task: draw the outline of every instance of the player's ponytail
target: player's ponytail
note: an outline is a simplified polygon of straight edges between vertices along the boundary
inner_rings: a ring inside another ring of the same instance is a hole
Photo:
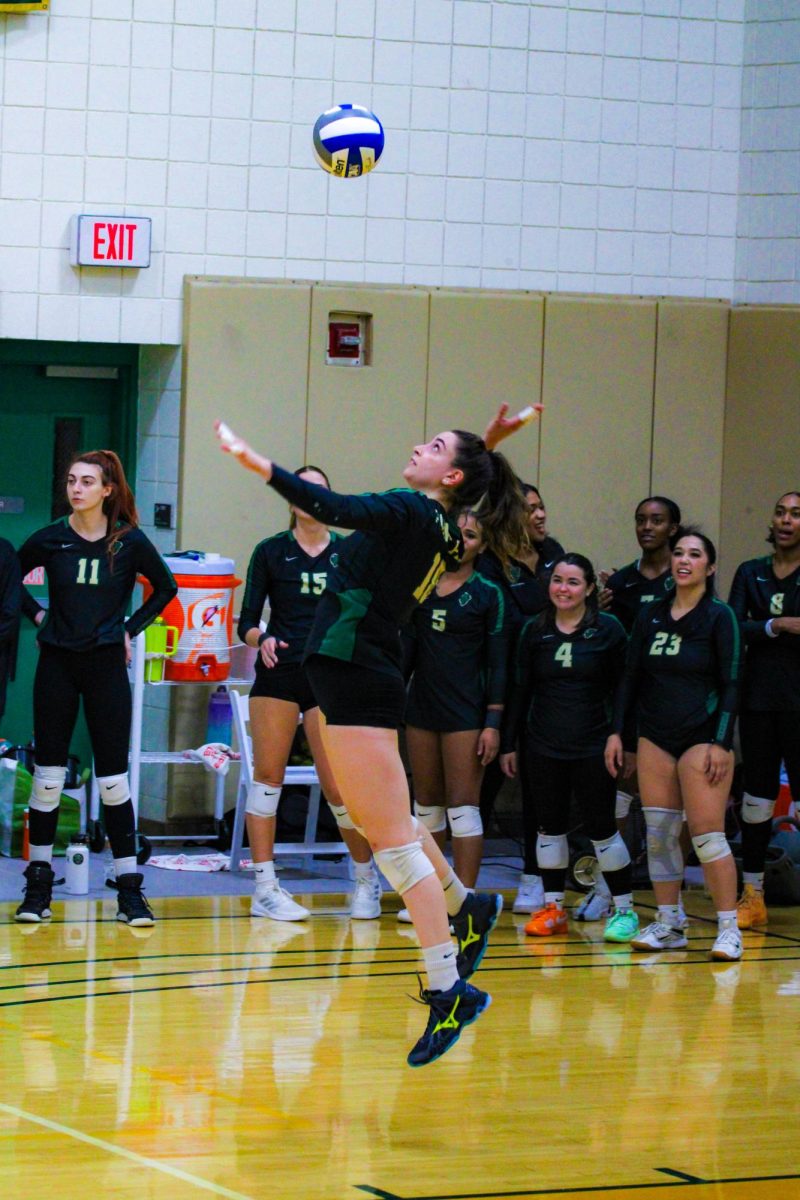
[[[75,455],[69,465],[69,471],[77,463],[86,463],[99,466],[103,486],[112,488],[109,494],[103,501],[103,512],[109,524],[106,539],[106,547],[109,563],[109,569],[113,571],[113,561],[117,546],[122,536],[130,529],[138,526],[139,519],[134,496],[127,481],[121,461],[114,451],[105,449],[84,452]]]
[[[522,557],[529,548],[528,525],[529,507],[520,488],[518,479],[509,462],[502,454],[487,449],[483,439],[468,431],[454,430],[457,448],[452,465],[463,472],[463,481],[453,490],[453,499],[458,505],[472,509],[481,525],[486,543],[501,563],[505,573],[509,572],[511,559]]]

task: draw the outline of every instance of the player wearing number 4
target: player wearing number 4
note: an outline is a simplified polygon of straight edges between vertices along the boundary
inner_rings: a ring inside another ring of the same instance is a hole
[[[634,623],[623,686],[619,689],[612,734],[606,746],[606,764],[614,776],[623,765],[622,733],[628,719],[634,717],[638,733],[637,770],[647,830],[648,867],[658,907],[658,918],[631,941],[634,949],[648,951],[683,948],[688,944],[677,907],[684,868],[679,842],[683,812],[718,915],[718,935],[710,952],[714,959],[735,960],[742,956],[742,944],[736,921],[736,867],[723,829],[733,767],[732,740],[737,705],[740,667],[740,633],[733,609],[713,598],[716,547],[699,529],[682,528],[672,541],[671,567],[675,591],[645,607]]]
[[[72,513],[33,534],[18,552],[23,575],[41,565],[47,574],[50,607],[44,609],[28,594],[22,605],[38,626],[39,657],[34,684],[35,768],[29,815],[30,863],[26,870],[25,898],[15,914],[18,922],[37,923],[49,917],[54,874],[51,862],[69,748],[81,698],[90,736],[105,825],[114,858],[119,920],[134,926],[152,926],[154,917],[142,893],[143,875],[137,871],[135,821],[127,774],[132,703],[126,667],[131,657],[131,639],[140,633],[177,593],[177,584],[156,549],[139,528],[135,501],[116,453],[96,449],[77,456],[68,467],[66,491]],[[138,575],[148,580],[154,590],[143,605],[124,619]]]
[[[250,561],[238,628],[240,640],[259,650],[250,697],[250,726],[253,740],[254,778],[246,800],[246,821],[255,877],[255,888],[250,914],[279,921],[300,921],[310,916],[309,910],[297,903],[277,882],[274,864],[274,846],[277,811],[285,772],[297,730],[298,716],[303,714],[304,728],[323,791],[354,861],[356,875],[350,915],[363,920],[380,917],[381,886],[368,843],[355,829],[339,796],[320,738],[320,714],[302,665],[303,652],[319,601],[333,577],[344,538],[295,506],[291,506],[290,528],[257,544]],[[317,467],[307,465],[294,472],[297,477],[329,489],[328,477]],[[260,622],[266,601],[270,603],[267,630],[261,633]]]
[[[615,825],[615,784],[603,758],[615,690],[623,674],[627,644],[626,631],[615,617],[598,611],[596,578],[591,562],[582,555],[571,553],[558,556],[549,581],[547,609],[524,624],[517,647],[513,684],[503,728],[501,764],[508,777],[515,777],[518,768],[517,741],[527,761],[527,774],[540,827],[537,842],[537,856],[544,884],[544,906],[534,911],[524,930],[530,936],[546,937],[566,932],[565,886],[569,857],[570,800],[575,796],[582,824],[592,841],[616,910],[607,921],[604,937],[611,942],[629,942],[638,930],[638,919],[633,909],[630,854]]]
[[[791,491],[781,496],[775,505],[768,540],[774,548],[772,554],[741,563],[734,577],[729,602],[740,622],[747,649],[739,726],[744,776],[742,839],[744,890],[738,906],[738,925],[745,929],[768,924],[763,894],[764,869],[767,849],[772,831],[772,817],[780,786],[780,764],[784,759],[794,800],[800,803],[800,491]]]

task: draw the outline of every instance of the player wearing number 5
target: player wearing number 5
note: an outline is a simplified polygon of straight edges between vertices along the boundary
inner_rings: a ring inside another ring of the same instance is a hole
[[[238,627],[239,639],[259,650],[250,697],[250,725],[253,739],[254,779],[246,800],[246,820],[255,876],[255,893],[251,902],[250,915],[281,921],[301,921],[311,914],[277,882],[274,864],[274,845],[278,804],[300,714],[323,791],[355,863],[355,884],[351,905],[351,917],[365,919],[380,917],[381,886],[368,843],[355,829],[340,798],[321,740],[320,713],[302,664],[305,646],[321,598],[331,584],[345,539],[296,506],[290,505],[290,528],[259,543],[251,556]],[[321,469],[307,464],[293,473],[299,478],[329,489],[329,479]],[[269,621],[264,633],[259,629],[265,602],[269,602]]]
[[[623,684],[618,694],[613,732],[606,746],[606,764],[614,776],[623,764],[622,730],[632,717],[638,733],[637,768],[647,830],[648,865],[658,908],[658,918],[631,942],[636,950],[655,951],[686,947],[687,940],[679,918],[678,903],[684,867],[679,842],[684,811],[695,851],[703,867],[706,884],[718,911],[718,935],[710,953],[716,959],[739,960],[743,949],[736,922],[736,869],[723,828],[733,768],[732,742],[740,674],[740,633],[734,611],[714,597],[715,546],[699,529],[680,529],[671,542],[671,569],[676,589],[641,610],[634,625]]]
[[[46,570],[50,604],[45,610],[27,593],[22,606],[39,627],[40,652],[34,683],[35,772],[30,805],[30,862],[26,872],[26,895],[15,916],[19,922],[36,923],[49,917],[54,874],[51,861],[70,742],[82,697],[107,832],[113,854],[118,896],[118,919],[132,925],[153,925],[153,915],[141,891],[143,876],[137,871],[135,821],[127,774],[131,715],[131,694],[126,668],[131,656],[131,639],[140,633],[177,593],[177,585],[158,552],[139,527],[135,501],[116,453],[97,449],[77,456],[68,467],[66,490],[71,514],[34,533],[18,551],[23,576],[39,565]],[[148,580],[153,590],[146,602],[126,619],[125,615],[138,575]]]

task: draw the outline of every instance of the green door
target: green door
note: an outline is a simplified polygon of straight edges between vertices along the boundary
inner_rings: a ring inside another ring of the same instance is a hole
[[[31,533],[67,512],[63,486],[66,466],[74,450],[103,447],[117,450],[131,473],[134,464],[126,454],[132,426],[130,397],[133,393],[132,365],[130,361],[108,368],[109,351],[129,359],[131,347],[96,347],[34,343],[0,342],[0,410],[3,436],[0,445],[0,534],[18,548]],[[35,629],[26,618],[22,619],[15,681],[9,684],[7,707],[0,735],[16,743],[28,743],[32,735],[32,686],[37,657]],[[71,749],[84,767],[92,762],[86,727],[81,716]],[[30,592],[46,605],[47,585],[37,581],[29,584]],[[97,357],[104,361],[98,373]],[[37,358],[47,361],[24,361]]]

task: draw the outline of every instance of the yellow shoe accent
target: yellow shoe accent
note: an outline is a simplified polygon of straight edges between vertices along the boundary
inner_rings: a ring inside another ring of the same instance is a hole
[[[757,926],[766,926],[768,922],[768,916],[763,893],[747,882],[744,886],[742,896],[737,906],[737,922],[739,929],[750,929]]]

